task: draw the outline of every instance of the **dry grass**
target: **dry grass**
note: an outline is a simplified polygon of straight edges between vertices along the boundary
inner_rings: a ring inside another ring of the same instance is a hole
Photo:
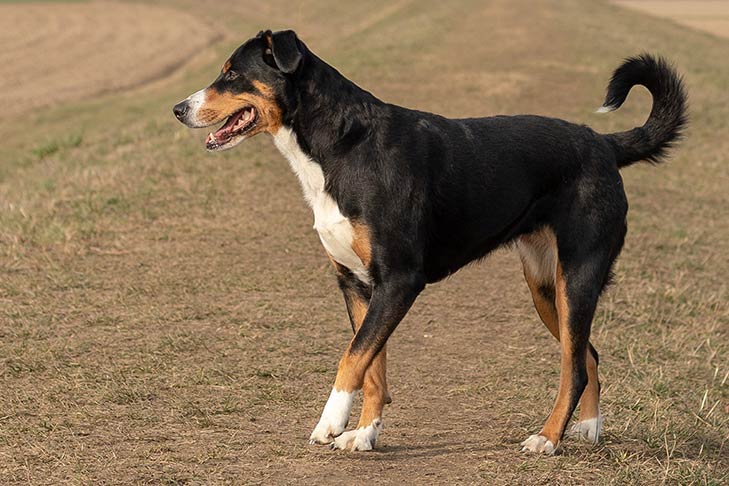
[[[621,6],[637,10],[668,19],[675,22],[722,37],[729,37],[729,3],[720,0],[614,0],[612,1]]]
[[[561,2],[550,6],[526,1],[384,2],[326,5],[322,2],[227,3],[191,1],[159,2],[236,32],[173,78],[130,93],[109,95],[0,122],[0,403],[0,483],[153,483],[418,482],[609,484],[642,483],[724,484],[728,479],[729,393],[729,310],[727,303],[729,140],[725,136],[729,114],[727,42],[602,3]],[[343,306],[293,175],[267,138],[253,139],[231,153],[204,155],[200,134],[192,134],[170,117],[171,104],[211,80],[222,59],[242,39],[266,27],[295,27],[312,48],[352,78],[389,101],[452,115],[534,112],[580,121],[607,132],[642,123],[650,100],[636,92],[620,112],[602,117],[590,113],[600,104],[607,77],[622,57],[644,50],[666,54],[687,74],[692,120],[688,138],[665,167],[634,167],[623,172],[631,206],[628,240],[617,270],[618,283],[603,299],[594,326],[594,341],[601,354],[605,435],[597,449],[566,440],[562,456],[546,458],[519,455],[517,443],[541,425],[556,390],[558,349],[533,312],[516,257],[504,251],[426,291],[391,340],[390,378],[394,401],[386,410],[386,428],[380,452],[354,455],[306,445],[350,333]]]
[[[76,3],[0,2],[0,65],[4,66],[0,81],[0,103],[3,107],[0,118],[11,119],[27,111],[62,102],[82,100],[94,96],[139,86],[168,75],[195,54],[221,37],[211,25],[183,11],[158,6],[96,0]]]

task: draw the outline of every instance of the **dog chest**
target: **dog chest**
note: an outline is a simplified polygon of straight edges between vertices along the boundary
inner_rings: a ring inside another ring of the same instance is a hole
[[[318,233],[321,243],[332,259],[350,270],[361,280],[367,284],[371,281],[366,267],[353,248],[355,233],[353,225],[341,212],[336,202],[325,190],[325,180],[320,165],[311,160],[300,148],[296,140],[296,136],[291,129],[282,126],[274,136],[275,145],[286,158],[301,184],[305,199],[314,212],[314,228]]]

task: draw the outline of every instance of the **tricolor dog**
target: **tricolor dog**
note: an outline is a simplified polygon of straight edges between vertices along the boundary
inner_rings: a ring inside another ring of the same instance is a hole
[[[563,120],[529,115],[455,119],[387,104],[356,85],[310,51],[293,31],[262,32],[236,49],[212,84],[174,106],[174,115],[188,127],[204,127],[225,122],[207,137],[206,146],[209,151],[226,150],[259,133],[267,131],[300,180],[305,199],[314,212],[314,226],[337,274],[354,334],[341,359],[333,388],[309,441],[341,449],[366,450],[374,448],[382,429],[382,408],[390,401],[386,379],[386,342],[426,284],[437,282],[499,247],[513,243],[521,257],[524,275],[539,316],[561,347],[559,389],[553,408],[540,431],[521,442],[524,451],[552,454],[559,445],[576,405],[580,403],[580,418],[570,431],[596,443],[603,423],[599,408],[598,354],[589,341],[592,316],[624,241],[628,206],[619,170],[641,160],[658,163],[686,125],[686,96],[681,80],[665,60],[643,55],[626,60],[613,74],[601,112],[619,108],[634,85],[645,85],[653,96],[653,108],[644,126],[606,135]],[[362,412],[356,429],[345,431],[357,391],[363,390]]]

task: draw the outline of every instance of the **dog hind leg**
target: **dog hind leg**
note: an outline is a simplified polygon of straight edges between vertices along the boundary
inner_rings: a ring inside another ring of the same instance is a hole
[[[535,307],[542,321],[553,336],[560,341],[560,325],[556,303],[557,251],[556,239],[550,230],[543,230],[534,234],[521,237],[517,244],[524,268],[524,275],[532,296]],[[570,431],[570,435],[574,435],[594,443],[598,442],[602,421],[599,409],[600,384],[598,377],[598,356],[593,346],[588,342],[585,362],[587,371],[587,384],[580,397],[580,421],[574,425]],[[545,440],[533,436],[522,444],[526,450],[539,449],[550,449]],[[551,442],[552,450],[557,443]]]

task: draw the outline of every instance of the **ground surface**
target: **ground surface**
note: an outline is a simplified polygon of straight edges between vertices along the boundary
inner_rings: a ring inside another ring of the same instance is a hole
[[[729,2],[722,0],[616,0],[616,4],[671,20],[678,23],[722,37],[729,37]]]
[[[309,2],[228,2],[189,0],[155,3],[217,26],[227,36],[170,77],[145,87],[0,119],[0,483],[275,483],[478,483],[530,484],[725,483],[729,477],[729,310],[727,306],[729,174],[729,90],[729,42],[609,4],[566,1],[550,5],[524,0],[441,2],[435,1]],[[506,250],[425,291],[391,340],[389,374],[394,402],[385,411],[385,430],[379,451],[366,454],[336,452],[306,444],[332,383],[338,358],[350,336],[343,305],[294,176],[265,135],[225,154],[205,155],[200,134],[175,123],[169,109],[177,101],[212,80],[229,51],[263,27],[294,27],[311,48],[354,80],[389,101],[454,116],[533,112],[580,121],[606,132],[641,124],[649,110],[649,97],[638,89],[618,113],[594,115],[610,73],[624,56],[645,50],[667,54],[686,75],[691,98],[691,128],[687,139],[665,167],[638,166],[623,171],[631,208],[627,243],[617,269],[617,283],[604,297],[594,323],[593,341],[600,352],[605,424],[602,444],[592,448],[567,440],[559,457],[545,458],[518,454],[518,443],[539,428],[550,409],[558,381],[558,349],[534,313],[517,258]],[[175,48],[183,52],[199,40],[182,37]]]
[[[71,3],[0,2],[0,64],[2,68],[0,79],[0,104],[3,108],[0,117],[12,117],[28,110],[72,100],[78,100],[145,84],[160,77],[168,75],[200,50],[222,36],[211,25],[181,10],[157,6],[102,1]]]

